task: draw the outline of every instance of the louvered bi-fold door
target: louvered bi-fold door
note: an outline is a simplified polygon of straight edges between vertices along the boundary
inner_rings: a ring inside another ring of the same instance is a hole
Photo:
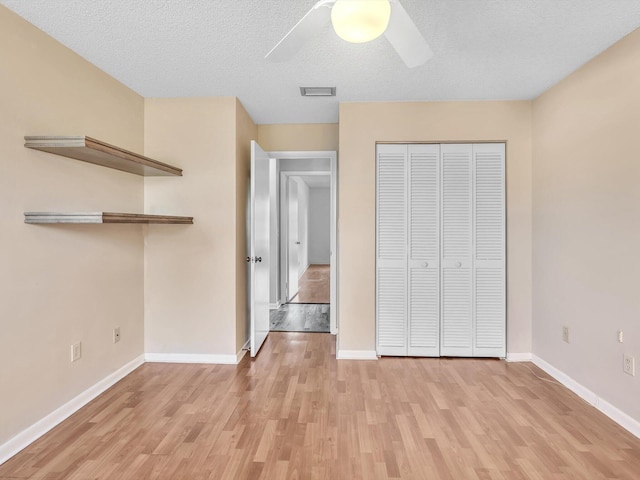
[[[407,145],[379,145],[377,149],[377,197],[376,214],[377,218],[376,265],[376,304],[377,350],[378,355],[407,355],[407,349],[407,271],[406,267],[407,257]]]
[[[472,230],[473,226],[472,211],[472,144],[446,144],[441,146],[442,157],[441,194],[442,213],[441,228],[441,356],[471,356],[473,352],[472,329]]]
[[[474,172],[474,283],[474,314],[473,357],[506,357],[506,307],[505,296],[506,292],[505,273],[506,269],[505,230],[505,144],[474,144],[473,148]]]
[[[504,357],[506,353],[505,230],[505,144],[445,144],[441,145],[379,145],[377,151],[377,230],[376,295],[377,353],[383,355]]]
[[[439,179],[440,145],[418,144],[408,146],[408,298],[407,306],[408,318],[408,345],[407,354],[411,356],[440,356],[440,320],[439,299],[440,255],[439,208],[440,184]]]

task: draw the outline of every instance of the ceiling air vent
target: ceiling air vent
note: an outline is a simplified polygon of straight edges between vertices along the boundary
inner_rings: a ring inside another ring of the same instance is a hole
[[[336,96],[336,87],[300,87],[301,95],[310,97],[329,96]]]

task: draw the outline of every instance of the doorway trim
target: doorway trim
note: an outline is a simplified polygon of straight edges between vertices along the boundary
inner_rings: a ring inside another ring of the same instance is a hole
[[[338,209],[337,186],[337,151],[272,151],[267,153],[270,158],[278,160],[285,159],[297,159],[301,160],[312,159],[329,159],[330,171],[311,170],[281,171],[279,176],[280,184],[279,226],[278,233],[278,244],[281,245],[281,240],[288,235],[286,218],[287,214],[284,208],[283,195],[286,195],[286,185],[288,177],[297,176],[330,175],[331,214],[330,229],[330,243],[331,247],[330,258],[330,333],[336,335],[338,331],[338,318],[337,314],[338,308],[338,276],[337,272],[338,258],[337,231],[338,219],[337,215]],[[281,302],[286,292],[282,273],[286,267],[286,257],[279,249],[279,293],[278,298]]]
[[[278,246],[281,255],[279,264],[280,282],[280,296],[279,300],[281,304],[288,303],[297,295],[300,277],[303,272],[296,268],[296,274],[297,278],[292,279],[292,267],[291,262],[292,258],[292,236],[298,237],[294,234],[300,232],[300,226],[297,218],[294,219],[292,215],[292,202],[295,197],[296,205],[296,215],[299,215],[299,189],[296,187],[296,192],[294,197],[292,188],[294,184],[294,179],[299,176],[285,172],[281,172],[280,177],[280,203],[279,207],[280,217],[280,235]],[[297,254],[298,267],[300,267],[300,251],[298,247]],[[292,223],[295,223],[298,232],[292,232]],[[328,176],[331,172],[323,172],[322,176]],[[295,280],[295,288],[291,287],[294,282],[291,280]],[[308,254],[308,240],[306,246]],[[298,238],[297,245],[301,243]]]

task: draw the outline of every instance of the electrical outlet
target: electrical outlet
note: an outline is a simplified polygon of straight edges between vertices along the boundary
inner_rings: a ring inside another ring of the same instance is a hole
[[[116,327],[113,331],[113,343],[118,343],[120,340],[120,327]]]
[[[562,338],[564,342],[569,343],[569,327],[567,326],[563,326],[562,331]]]
[[[77,342],[79,343],[73,344],[71,346],[71,362],[75,362],[81,358],[81,342]]]
[[[634,357],[630,355],[624,354],[623,359],[623,372],[632,376],[635,376],[635,361]]]
[[[618,331],[618,341],[619,343],[623,343],[624,339],[624,332],[622,331]]]

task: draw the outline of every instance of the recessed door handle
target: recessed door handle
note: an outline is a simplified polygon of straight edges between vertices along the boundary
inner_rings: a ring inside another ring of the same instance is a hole
[[[424,262],[423,264],[423,268],[424,266],[425,268],[429,266],[428,262]]]
[[[295,242],[296,245],[300,245],[302,243],[298,241]]]
[[[458,268],[462,266],[462,263],[460,262],[456,262],[455,265],[456,268]]]

